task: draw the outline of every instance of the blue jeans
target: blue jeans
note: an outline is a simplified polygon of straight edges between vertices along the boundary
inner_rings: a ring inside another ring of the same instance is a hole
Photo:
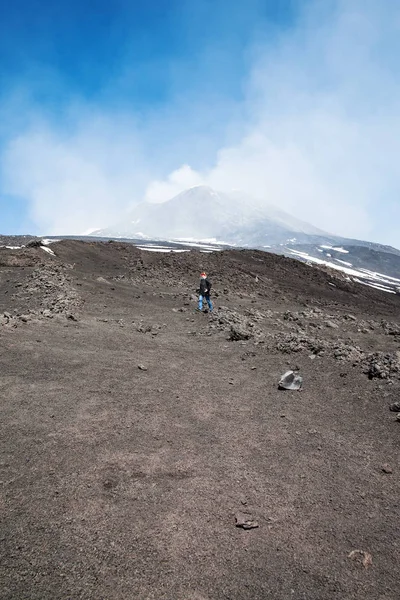
[[[208,294],[204,295],[204,297],[201,293],[199,296],[199,302],[198,306],[199,310],[202,310],[203,304],[203,298],[206,300],[209,308],[210,312],[214,309],[213,308],[210,298],[210,297]]]

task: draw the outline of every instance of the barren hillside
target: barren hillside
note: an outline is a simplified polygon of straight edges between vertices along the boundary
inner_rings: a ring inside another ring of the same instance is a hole
[[[399,585],[399,428],[395,403],[400,403],[400,297],[348,282],[340,275],[279,256],[255,251],[167,254],[144,252],[129,244],[63,241],[50,245],[53,255],[42,248],[0,249],[1,447],[0,597],[5,599],[182,600],[332,600],[397,600]],[[213,314],[195,312],[198,275],[205,268],[213,283]],[[304,377],[302,391],[278,391],[279,378],[290,368]]]

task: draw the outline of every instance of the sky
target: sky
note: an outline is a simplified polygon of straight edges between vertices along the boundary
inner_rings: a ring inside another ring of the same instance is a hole
[[[0,234],[75,234],[113,224],[139,201],[161,202],[194,185],[206,184],[220,191],[239,189],[331,233],[400,246],[400,69],[400,3],[396,0],[225,0],[154,0],[148,3],[131,0],[13,0],[0,0]]]

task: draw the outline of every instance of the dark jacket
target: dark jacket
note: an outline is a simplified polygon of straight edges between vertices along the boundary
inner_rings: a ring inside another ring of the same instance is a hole
[[[204,296],[208,296],[210,294],[211,286],[211,282],[207,279],[201,278],[200,281],[199,293]]]

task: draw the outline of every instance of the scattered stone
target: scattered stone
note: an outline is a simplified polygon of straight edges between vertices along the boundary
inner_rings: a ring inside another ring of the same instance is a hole
[[[370,553],[360,550],[353,550],[348,556],[350,559],[355,560],[359,562],[366,568],[367,568],[372,565],[372,557]]]
[[[387,474],[391,474],[393,471],[391,467],[386,463],[382,465],[382,471]]]
[[[255,357],[257,355],[256,352],[252,351],[247,351],[241,355],[241,360],[243,361],[247,359],[249,357]]]
[[[251,338],[252,334],[249,332],[238,326],[231,326],[229,337],[228,339],[232,341],[236,341],[247,340]]]
[[[248,530],[255,528],[258,528],[259,526],[258,522],[252,519],[251,514],[239,512],[235,514],[236,527]]]
[[[400,411],[396,416],[396,421],[400,422]]]
[[[138,332],[146,334],[146,333],[150,333],[152,330],[152,325],[148,325],[141,323],[139,323],[136,328]]]
[[[148,370],[147,367],[141,364],[139,364],[138,367],[139,370],[146,371]]]
[[[78,320],[76,316],[72,313],[67,313],[66,316],[66,318],[75,322],[79,321]]]
[[[327,321],[326,322],[326,326],[329,328],[331,328],[336,329],[340,327],[337,324],[330,320],[329,320]]]
[[[393,412],[400,412],[400,401],[396,401],[389,406],[389,410]]]
[[[303,378],[299,375],[294,373],[294,372],[290,370],[283,374],[280,380],[278,385],[278,389],[283,390],[300,390],[302,387]]]
[[[381,327],[386,335],[396,336],[400,336],[400,325],[383,320],[382,320],[380,324]]]

